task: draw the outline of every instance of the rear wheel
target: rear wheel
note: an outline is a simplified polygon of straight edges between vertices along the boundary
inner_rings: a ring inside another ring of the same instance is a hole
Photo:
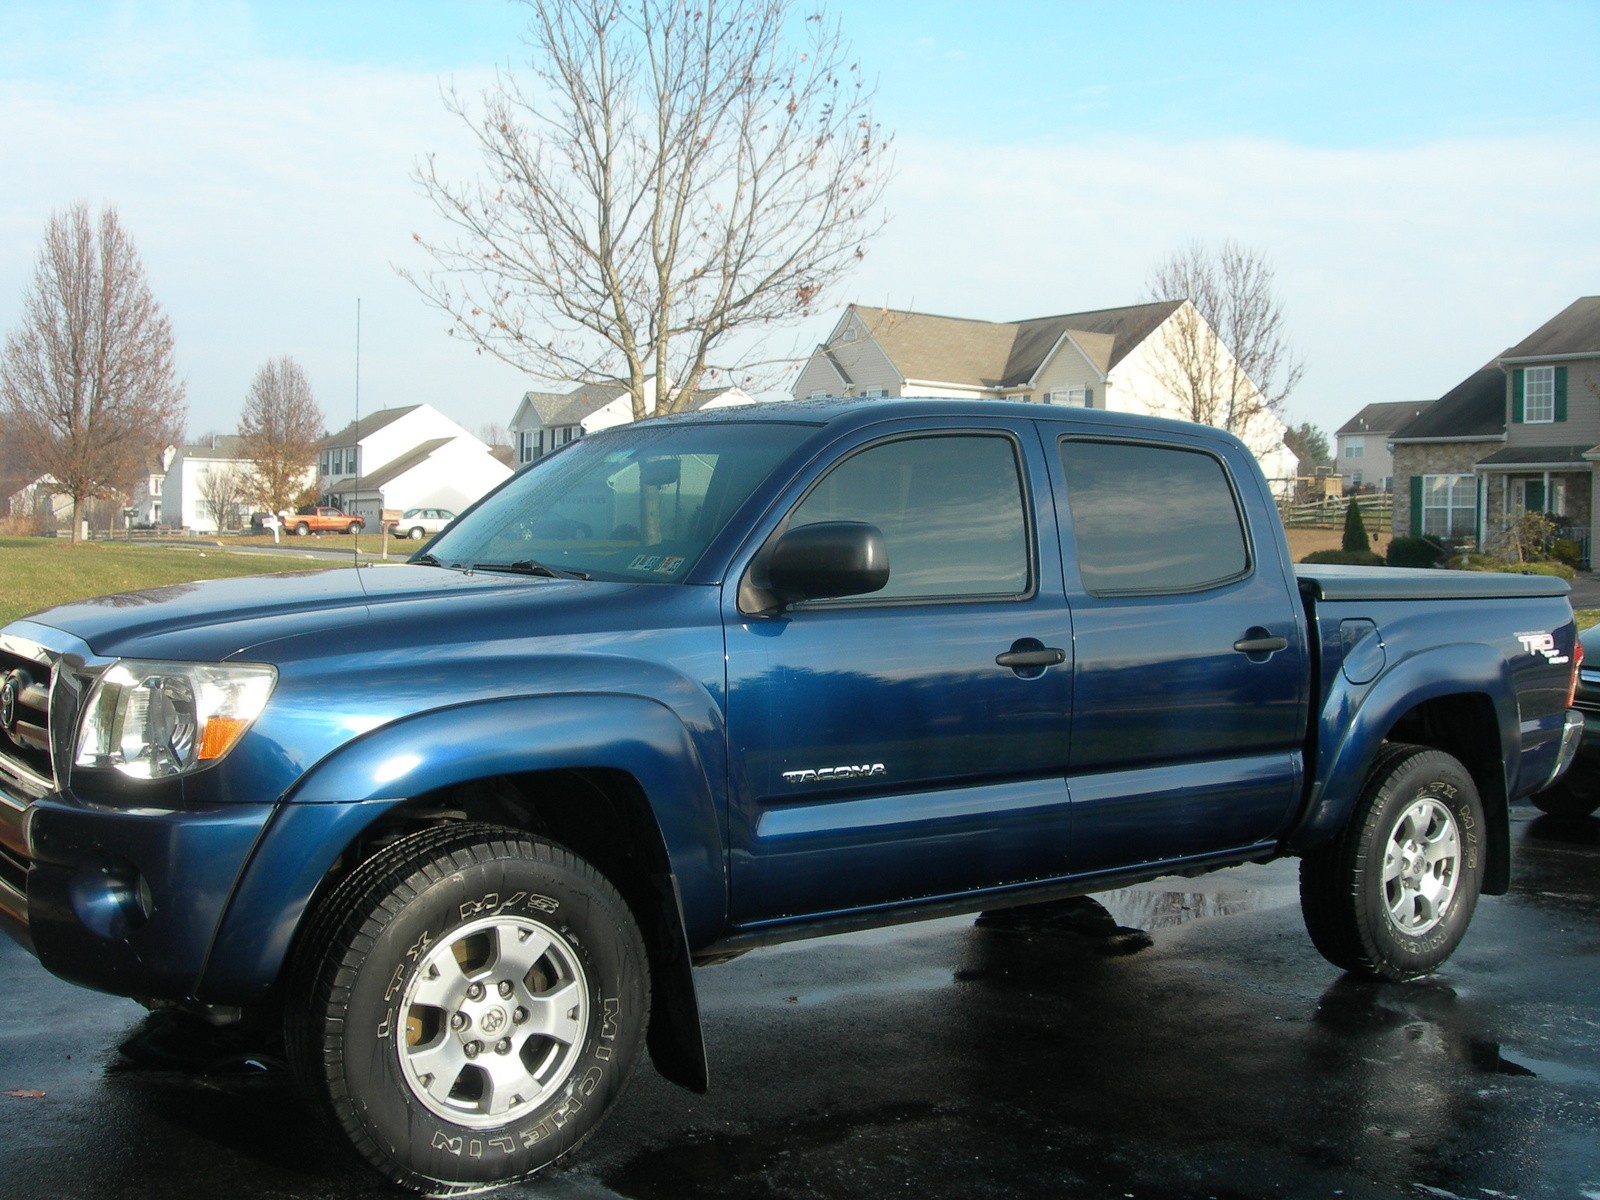
[[[1466,932],[1481,888],[1484,868],[1482,804],[1474,781],[1457,759],[1441,751],[1413,745],[1391,745],[1381,750],[1346,828],[1335,840],[1309,853],[1301,863],[1301,908],[1314,945],[1330,962],[1349,971],[1392,980],[1409,979],[1433,971],[1451,955]]]
[[[636,923],[618,893],[593,867],[561,847],[493,826],[469,825],[426,831],[388,847],[339,887],[305,932],[293,972],[286,1035],[295,1076],[363,1158],[397,1185],[433,1194],[478,1190],[524,1178],[573,1148],[596,1127],[622,1089],[640,1054],[649,1004],[646,958]]]
[[[412,527],[409,531],[408,536],[410,540],[421,540],[425,535],[425,530],[420,527]]]
[[[1582,817],[1592,815],[1600,806],[1600,784],[1591,773],[1586,772],[1580,775],[1570,774],[1552,787],[1532,797],[1532,803],[1543,812],[1558,817]]]
[[[298,536],[308,536],[311,531],[308,523],[304,522],[300,522],[296,524],[294,531]]]

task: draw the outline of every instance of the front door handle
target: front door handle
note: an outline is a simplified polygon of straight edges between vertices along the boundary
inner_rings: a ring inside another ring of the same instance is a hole
[[[997,655],[995,661],[998,665],[1012,669],[1036,667],[1048,667],[1063,664],[1066,658],[1065,651],[1059,648],[1041,647],[1037,649],[1013,650]]]
[[[1285,637],[1277,636],[1257,636],[1244,638],[1234,643],[1233,649],[1241,653],[1250,654],[1268,654],[1287,649],[1289,643]]]

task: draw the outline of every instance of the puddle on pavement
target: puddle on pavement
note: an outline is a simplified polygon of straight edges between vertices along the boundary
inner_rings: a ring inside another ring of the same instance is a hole
[[[1562,1063],[1539,1059],[1491,1042],[1474,1041],[1471,1046],[1471,1058],[1474,1066],[1492,1073],[1511,1076],[1530,1077],[1561,1084],[1589,1086],[1600,1086],[1600,1072]]]
[[[1266,889],[1243,887],[1208,890],[1165,889],[1146,885],[1096,894],[1095,898],[1105,906],[1117,923],[1149,931],[1174,928],[1198,920],[1233,916],[1270,909],[1294,901],[1292,888],[1287,901],[1282,893],[1284,889]]]

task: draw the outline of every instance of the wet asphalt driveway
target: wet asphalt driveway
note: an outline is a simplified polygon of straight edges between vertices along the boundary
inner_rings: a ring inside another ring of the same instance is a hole
[[[791,945],[699,972],[714,1083],[708,1097],[685,1094],[643,1067],[609,1122],[570,1160],[505,1197],[599,1198],[1084,1197],[1549,1197],[1600,1200],[1600,820],[1561,822],[1518,809],[1514,894],[1482,901],[1466,943],[1440,975],[1410,986],[1375,985],[1342,977],[1317,956],[1300,928],[1293,862],[1243,868],[1193,881],[1166,881],[1102,897],[1124,932],[1068,921],[995,929],[961,919]],[[0,1180],[14,1197],[370,1197],[392,1195],[321,1138],[267,1049],[194,1038],[131,1004],[62,985],[0,937],[0,1093],[0,1133]]]

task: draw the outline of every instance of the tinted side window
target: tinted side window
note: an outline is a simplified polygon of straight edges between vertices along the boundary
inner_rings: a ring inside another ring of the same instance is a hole
[[[890,567],[889,584],[869,599],[1016,595],[1028,591],[1030,559],[1025,510],[1016,452],[1011,441],[1001,436],[957,435],[905,439],[876,445],[850,457],[825,476],[798,506],[790,521],[791,527],[836,520],[864,521],[879,527],[885,537]]]
[[[1220,462],[1208,454],[1175,448],[1133,444],[1063,440],[1060,449],[1080,569],[1085,588],[1094,595],[1145,594],[1199,590],[1240,577],[1249,570],[1247,545],[1232,487]]]

